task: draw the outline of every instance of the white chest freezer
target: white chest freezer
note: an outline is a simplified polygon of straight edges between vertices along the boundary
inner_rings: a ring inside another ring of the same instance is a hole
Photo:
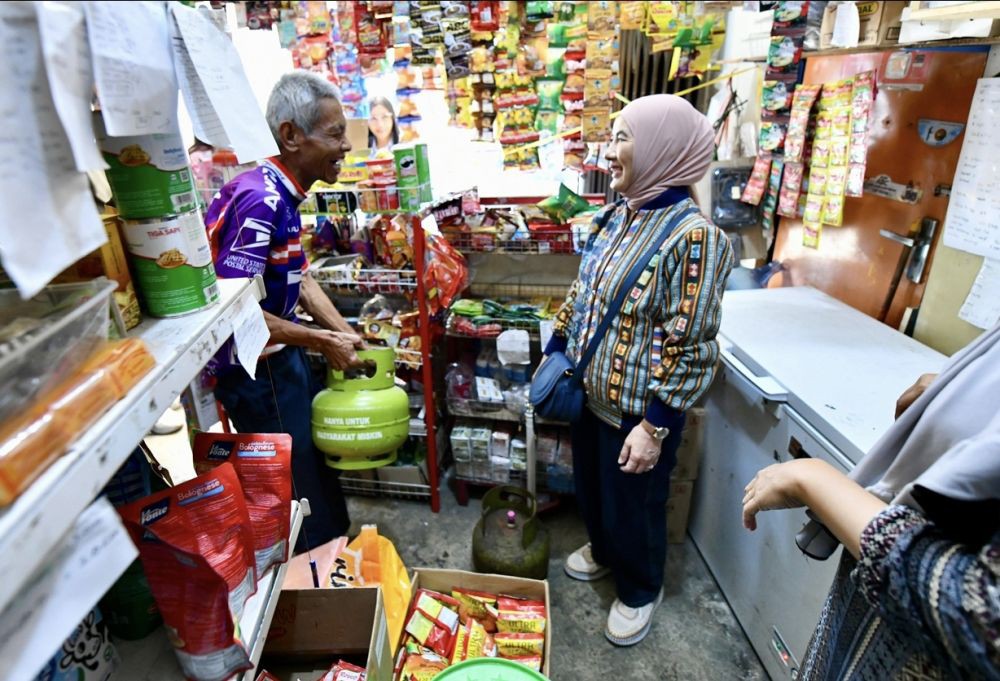
[[[717,377],[706,397],[707,425],[702,465],[694,494],[690,533],[771,678],[793,680],[835,573],[839,552],[826,561],[815,561],[800,553],[793,539],[806,520],[804,510],[771,511],[758,516],[758,529],[752,534],[741,526],[743,488],[759,470],[771,464],[808,456],[825,460],[845,472],[851,470],[892,423],[896,398],[922,374],[939,370],[947,357],[808,286],[725,293],[720,338],[722,360]]]

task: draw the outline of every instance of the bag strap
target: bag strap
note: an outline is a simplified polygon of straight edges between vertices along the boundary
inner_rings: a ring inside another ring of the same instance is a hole
[[[623,303],[625,298],[634,286],[643,271],[655,254],[674,231],[681,221],[690,215],[697,213],[696,209],[690,208],[680,212],[672,218],[659,237],[653,240],[649,247],[635,263],[621,284],[617,294],[600,323],[578,363],[574,371],[573,380],[578,383],[582,382],[587,367],[595,354]]]

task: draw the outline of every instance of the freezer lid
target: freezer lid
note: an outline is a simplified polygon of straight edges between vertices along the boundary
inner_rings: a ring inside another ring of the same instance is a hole
[[[725,292],[719,343],[758,377],[769,376],[786,389],[788,403],[856,465],[893,421],[895,403],[900,394],[923,373],[939,372],[947,357],[810,286]]]

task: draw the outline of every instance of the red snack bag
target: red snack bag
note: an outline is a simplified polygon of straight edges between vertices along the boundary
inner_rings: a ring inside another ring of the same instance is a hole
[[[318,680],[321,681],[366,681],[366,670],[355,665],[340,660]]]
[[[287,434],[197,433],[194,440],[194,466],[197,473],[205,473],[225,462],[233,464],[240,481],[251,522],[256,574],[258,580],[273,565],[279,565],[287,560],[289,555],[290,512],[292,495],[291,466],[292,437]]]
[[[500,596],[497,600],[497,609],[503,612],[514,612],[539,613],[544,616],[546,613],[545,603],[540,601],[534,601],[507,596]]]
[[[252,666],[245,648],[236,635],[235,625],[247,600],[256,590],[251,523],[237,475],[232,465],[224,464],[211,471],[170,489],[149,496],[119,509],[125,525],[138,549],[149,584],[185,677],[195,681],[221,681]]]
[[[449,597],[433,592],[419,589],[414,600],[414,605],[405,627],[405,631],[412,636],[422,646],[430,649],[445,659],[451,658],[459,624],[458,603]],[[454,603],[453,610],[451,606],[446,600]]]

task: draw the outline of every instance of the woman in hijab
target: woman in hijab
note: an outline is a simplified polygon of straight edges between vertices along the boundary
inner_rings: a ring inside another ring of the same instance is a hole
[[[719,327],[721,298],[734,257],[727,237],[699,213],[688,189],[706,173],[714,153],[712,126],[687,100],[671,95],[655,95],[637,99],[626,106],[615,121],[607,154],[612,176],[611,187],[625,199],[604,208],[594,220],[576,281],[559,313],[545,354],[563,350],[576,365],[606,314],[611,321],[583,375],[588,404],[572,431],[576,497],[591,541],[568,557],[564,570],[572,578],[588,582],[612,574],[617,594],[608,616],[605,637],[622,647],[640,642],[649,631],[653,613],[661,601],[666,553],[666,508],[671,473],[687,410],[711,384],[719,351],[715,337]],[[658,245],[618,309],[609,309],[632,272],[652,245]]]
[[[743,503],[744,526],[754,531],[761,511],[807,506],[812,520],[796,539],[808,556],[826,559],[841,542],[845,550],[833,585],[797,676],[806,681],[937,679],[1000,679],[1000,372],[1000,329],[998,325],[954,357],[932,382],[925,377],[899,399],[896,422],[848,477],[820,460],[801,459],[762,469],[747,486]]]

